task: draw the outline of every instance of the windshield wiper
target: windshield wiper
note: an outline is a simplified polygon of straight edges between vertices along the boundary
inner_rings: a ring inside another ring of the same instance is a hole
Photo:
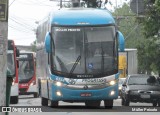
[[[58,62],[61,67],[62,71],[66,71],[67,73],[67,70],[64,64],[58,56],[56,56]]]
[[[71,75],[74,71],[77,65],[81,58],[81,55],[79,55],[76,60],[71,69],[69,75]]]

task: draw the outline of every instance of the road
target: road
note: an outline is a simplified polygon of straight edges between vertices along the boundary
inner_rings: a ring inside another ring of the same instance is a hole
[[[137,110],[136,113],[136,115],[139,111],[140,113],[143,111],[140,111],[145,109],[143,108],[152,109],[152,110],[154,109],[156,110],[158,108],[158,111],[160,110],[160,108],[159,108],[157,107],[152,107],[152,104],[144,103],[131,103],[130,106],[132,107],[129,107],[121,106],[121,99],[114,100],[114,105],[113,109],[106,109],[102,106],[104,105],[102,101],[101,103],[101,107],[99,108],[86,108],[84,105],[84,103],[68,103],[62,102],[60,101],[59,105],[61,106],[58,108],[53,108],[49,107],[41,106],[41,99],[39,98],[33,98],[33,96],[20,96],[19,99],[19,103],[17,104],[12,104],[9,106],[13,106],[25,108],[26,105],[28,107],[33,106],[39,108],[43,111],[43,113],[39,113],[35,114],[35,113],[33,114],[33,112],[28,115],[43,115],[47,112],[47,115],[53,114],[52,112],[56,113],[56,115],[98,115],[96,114],[104,115],[102,114],[106,115],[106,112],[112,113],[113,115],[115,114],[119,115],[120,112],[120,115],[125,112],[125,114],[129,112],[129,113],[133,114],[135,109]],[[10,113],[10,115],[27,115],[29,114],[27,113],[23,113],[17,112],[15,113]],[[145,111],[145,115],[147,115],[146,113],[152,112],[153,111],[148,111],[150,112],[146,112]],[[158,115],[157,112],[155,112],[153,113]]]

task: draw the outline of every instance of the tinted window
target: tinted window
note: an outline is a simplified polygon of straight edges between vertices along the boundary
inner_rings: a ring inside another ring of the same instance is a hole
[[[131,85],[141,85],[150,84],[149,80],[149,76],[131,76],[128,81],[128,84]],[[155,78],[155,82],[151,82],[153,83],[157,83],[156,79]]]

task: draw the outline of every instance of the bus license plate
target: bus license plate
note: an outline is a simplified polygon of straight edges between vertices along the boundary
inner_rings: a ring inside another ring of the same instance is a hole
[[[91,93],[81,93],[81,95],[80,93],[81,97],[88,97],[92,96]]]

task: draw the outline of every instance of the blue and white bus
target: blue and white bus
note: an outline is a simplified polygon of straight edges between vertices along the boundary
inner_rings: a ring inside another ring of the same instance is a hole
[[[39,88],[41,99],[41,104],[44,106],[59,107],[59,101],[70,102],[84,102],[86,106],[90,106],[99,107],[101,102],[104,101],[105,108],[113,108],[113,100],[118,98],[118,81],[119,77],[118,70],[118,45],[121,51],[125,50],[124,49],[124,38],[122,34],[117,30],[116,26],[115,21],[111,14],[108,10],[104,9],[88,8],[75,8],[63,9],[63,8],[53,12],[40,23],[37,29],[37,61],[37,77],[39,77]]]

